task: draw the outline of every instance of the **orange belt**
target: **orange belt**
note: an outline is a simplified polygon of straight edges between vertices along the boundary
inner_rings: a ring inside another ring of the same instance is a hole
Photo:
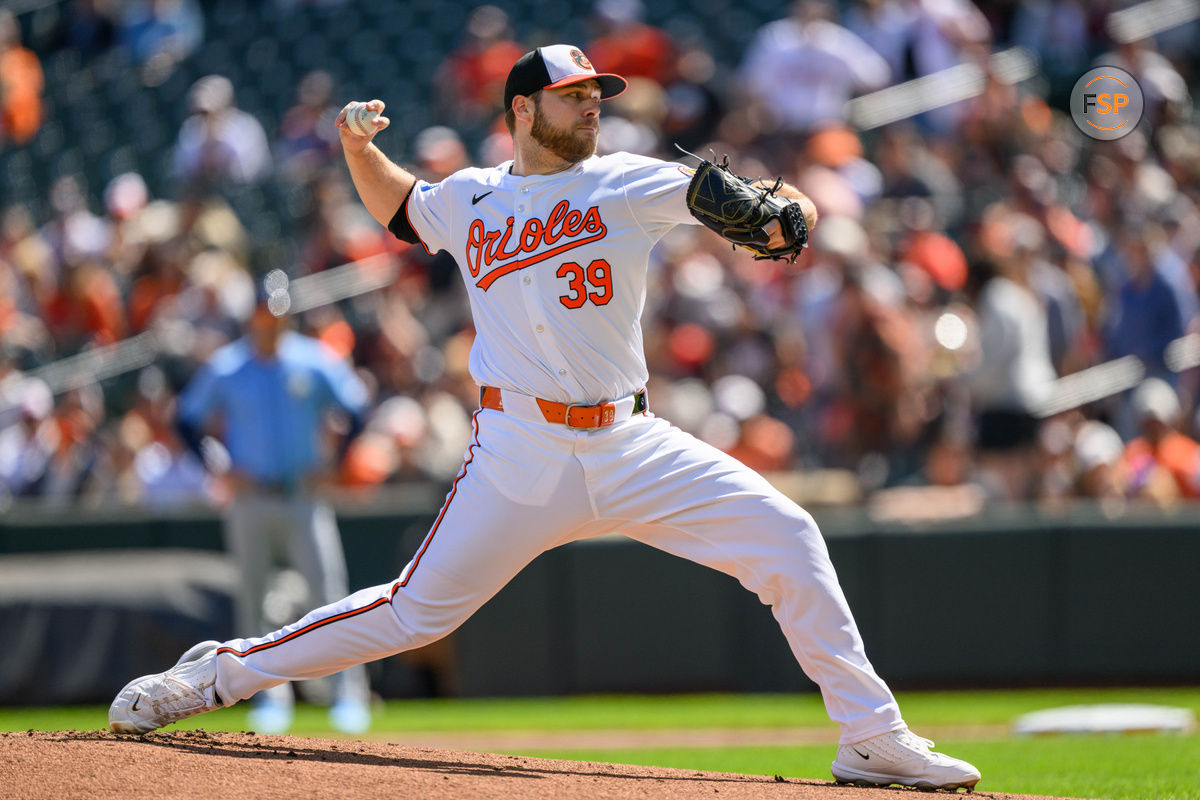
[[[534,398],[542,414],[547,422],[566,425],[575,428],[600,428],[612,425],[615,420],[616,404],[611,402],[593,405],[567,404]],[[493,387],[481,387],[480,405],[483,408],[504,412],[501,389]],[[634,394],[633,415],[644,413],[648,408],[645,389]]]

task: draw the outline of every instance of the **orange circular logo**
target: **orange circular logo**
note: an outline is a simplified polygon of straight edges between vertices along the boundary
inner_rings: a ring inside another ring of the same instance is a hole
[[[570,54],[573,61],[582,69],[595,72],[594,68],[583,52],[577,49],[573,49]]]
[[[1070,108],[1073,121],[1084,134],[1095,139],[1109,141],[1121,138],[1133,130],[1140,122],[1144,108],[1144,96],[1135,78],[1124,70],[1111,66],[1102,66],[1091,69],[1078,79],[1070,97]]]

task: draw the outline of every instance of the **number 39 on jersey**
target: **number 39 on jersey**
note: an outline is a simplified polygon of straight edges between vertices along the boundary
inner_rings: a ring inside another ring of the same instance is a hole
[[[556,277],[568,279],[568,292],[559,298],[562,305],[569,309],[577,309],[590,302],[598,306],[606,305],[613,298],[613,288],[611,268],[605,259],[598,259],[589,263],[586,268],[575,262],[564,262],[556,272]]]

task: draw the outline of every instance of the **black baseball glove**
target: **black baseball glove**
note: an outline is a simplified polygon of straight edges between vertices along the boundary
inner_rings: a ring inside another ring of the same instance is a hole
[[[784,181],[780,177],[772,187],[754,185],[749,179],[737,176],[729,168],[727,155],[719,165],[687,152],[701,161],[687,188],[686,202],[693,216],[725,239],[752,252],[756,259],[786,259],[793,262],[808,242],[808,227],[799,204],[775,194]],[[771,248],[766,226],[773,219],[779,220],[785,244]]]

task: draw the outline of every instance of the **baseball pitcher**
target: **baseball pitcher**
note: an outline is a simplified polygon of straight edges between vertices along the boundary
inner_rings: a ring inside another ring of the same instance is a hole
[[[771,607],[802,669],[820,688],[829,714],[842,730],[832,775],[841,782],[947,788],[974,787],[981,775],[971,764],[929,750],[932,743],[909,732],[892,694],[870,663],[812,516],[740,462],[654,416],[644,388],[647,377],[640,318],[646,297],[648,256],[655,243],[675,225],[702,223],[762,258],[792,258],[805,244],[817,210],[794,186],[740,179],[724,164],[702,163],[696,168],[628,153],[595,156],[601,104],[627,87],[621,76],[597,72],[577,47],[561,44],[534,49],[515,62],[506,82],[506,121],[514,137],[514,159],[493,168],[467,168],[431,185],[392,163],[371,141],[388,126],[382,101],[348,105],[336,120],[350,172],[366,209],[398,238],[455,257],[466,285],[477,331],[469,366],[481,392],[465,462],[421,548],[393,582],[355,593],[267,636],[197,644],[169,671],[134,680],[117,695],[108,715],[112,730],[139,733],[243,699],[281,682],[320,676],[426,644],[454,630],[541,552],[560,545],[613,531],[734,576]]]

